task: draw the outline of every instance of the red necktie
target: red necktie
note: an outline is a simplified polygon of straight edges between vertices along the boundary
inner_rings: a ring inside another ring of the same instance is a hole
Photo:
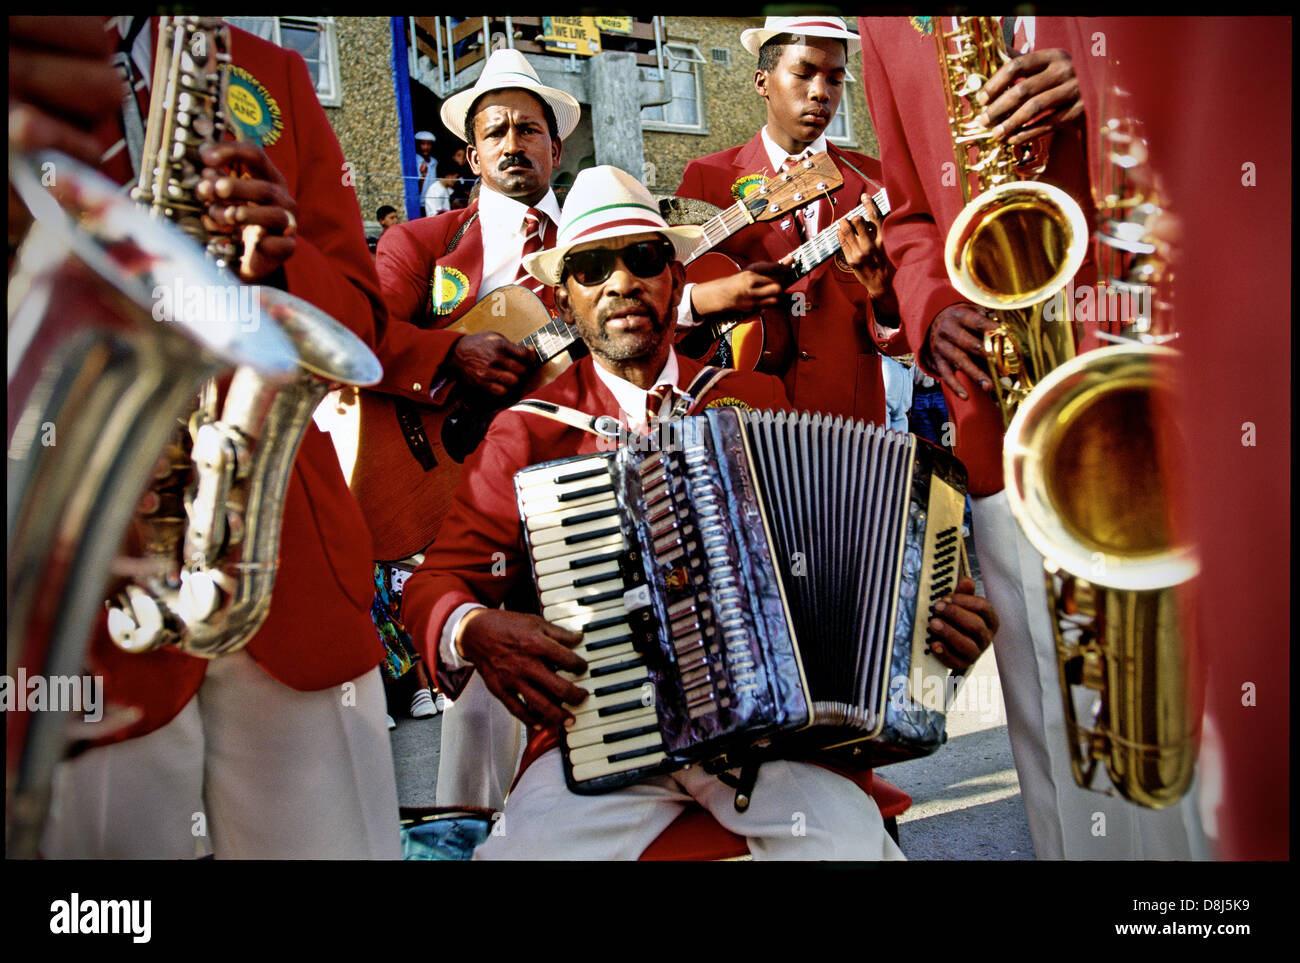
[[[793,219],[796,230],[800,238],[806,241],[809,234],[806,229],[804,208],[801,208],[793,213]],[[781,172],[787,172],[791,170],[802,162],[803,157],[797,157],[789,156],[781,167]]]
[[[136,180],[137,162],[132,156],[125,135],[128,127],[133,129],[135,137],[143,142],[149,111],[149,78],[142,75],[132,56],[132,48],[136,37],[148,22],[147,18],[135,18],[132,28],[125,37],[118,37],[116,23],[111,17],[104,28],[111,32],[118,48],[113,61],[122,76],[123,98],[120,116],[104,123],[95,135],[105,153],[116,147],[111,157],[101,159],[100,170],[117,183],[128,184]]]
[[[553,294],[551,288],[530,275],[523,266],[523,260],[532,254],[539,252],[554,245],[556,237],[556,228],[552,220],[534,208],[529,207],[524,217],[523,228],[525,239],[521,254],[521,262],[516,277],[516,283],[525,287],[537,295],[549,309],[553,309]],[[543,219],[546,224],[545,230],[541,227]]]
[[[645,427],[647,431],[656,423],[671,417],[678,398],[686,397],[676,386],[669,383],[661,383],[654,386],[647,392],[646,399]]]

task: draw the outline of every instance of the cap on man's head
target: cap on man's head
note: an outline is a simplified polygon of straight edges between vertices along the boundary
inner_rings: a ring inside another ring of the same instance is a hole
[[[859,35],[849,30],[843,18],[819,14],[809,14],[795,17],[767,17],[763,28],[751,28],[741,32],[741,45],[751,54],[757,56],[763,44],[782,34],[824,37],[845,41],[849,48],[860,51],[862,47],[849,43],[859,41]]]
[[[559,284],[563,269],[563,258],[573,247],[598,240],[656,232],[664,235],[673,243],[678,259],[684,258],[696,247],[703,232],[699,226],[670,227],[660,213],[658,204],[648,190],[639,181],[619,168],[607,165],[584,169],[578,173],[567,195],[558,227],[556,246],[525,258],[522,265],[533,277],[549,285]]]
[[[471,138],[465,128],[466,113],[479,97],[494,90],[511,89],[522,89],[535,95],[549,106],[555,118],[558,137],[563,141],[577,125],[581,111],[578,101],[565,91],[543,85],[534,69],[521,52],[512,48],[503,48],[491,54],[474,86],[451,96],[444,101],[440,113],[444,125],[459,138],[469,143]]]
[[[415,133],[414,140],[417,142],[422,141],[435,142],[436,140],[435,135],[431,132],[426,130],[422,130]]]

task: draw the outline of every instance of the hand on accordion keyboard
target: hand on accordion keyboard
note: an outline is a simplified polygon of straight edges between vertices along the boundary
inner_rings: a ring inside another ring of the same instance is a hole
[[[938,642],[932,646],[933,654],[946,666],[958,672],[969,668],[992,642],[1000,623],[996,611],[988,600],[973,594],[975,587],[973,580],[964,576],[958,582],[956,592],[941,599],[935,606],[937,616],[930,623]]]
[[[457,642],[464,657],[473,663],[487,687],[511,713],[532,728],[559,726],[574,718],[564,705],[577,706],[587,697],[587,692],[557,674],[558,670],[579,673],[585,672],[588,663],[569,649],[581,641],[581,633],[565,630],[536,615],[484,608],[470,611],[462,619]]]

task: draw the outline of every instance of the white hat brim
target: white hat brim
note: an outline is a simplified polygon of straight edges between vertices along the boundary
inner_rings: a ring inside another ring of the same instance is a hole
[[[466,114],[476,99],[497,90],[518,89],[533,94],[550,106],[554,114],[559,139],[565,140],[576,127],[581,115],[581,108],[577,100],[565,91],[550,87],[521,81],[495,84],[486,88],[471,87],[452,95],[443,104],[439,114],[445,127],[467,144],[471,141],[464,126]]]
[[[741,43],[745,50],[753,56],[757,56],[763,44],[780,34],[791,33],[799,35],[823,37],[845,41],[850,51],[861,53],[860,36],[853,32],[832,27],[806,27],[795,30],[760,28],[749,28],[741,33]]]
[[[617,226],[601,231],[597,231],[574,242],[554,247],[531,255],[523,260],[522,265],[531,276],[548,285],[559,285],[563,267],[563,258],[573,248],[598,240],[615,237],[649,233],[659,233],[664,235],[673,243],[678,260],[682,260],[694,250],[703,234],[703,229],[698,226],[664,227],[641,227],[631,231],[625,227]]]

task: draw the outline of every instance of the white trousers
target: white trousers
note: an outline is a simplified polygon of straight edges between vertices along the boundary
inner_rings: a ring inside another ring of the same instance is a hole
[[[52,804],[41,849],[46,858],[190,858],[212,852],[219,858],[310,859],[401,858],[395,773],[385,718],[385,699],[378,667],[339,687],[300,693],[273,680],[247,653],[239,652],[213,661],[200,689],[171,723],[145,736],[87,752],[56,769]]]
[[[1000,616],[1000,628],[993,644],[1006,705],[1008,730],[1035,854],[1039,859],[1167,860],[1204,859],[1211,857],[1197,814],[1195,784],[1179,804],[1156,812],[1120,798],[1080,788],[1072,776],[1057,663],[1043,575],[1043,559],[1024,536],[1010,512],[1005,491],[992,496],[972,498],[975,539],[985,591]],[[1102,772],[1094,785],[1110,785]]]
[[[440,749],[435,796],[436,805],[442,807],[476,807],[499,811],[503,809],[507,793],[518,769],[526,739],[526,729],[487,688],[476,671],[460,696],[447,706],[442,716]]]
[[[903,854],[887,833],[875,801],[848,779],[817,766],[784,760],[761,765],[749,808],[742,814],[734,809],[735,791],[697,766],[649,779],[612,793],[584,797],[570,792],[564,782],[559,749],[545,753],[523,773],[490,837],[475,851],[475,859],[635,860],[693,799],[709,812],[727,829],[747,838],[751,854],[756,859],[867,860],[902,860]]]

